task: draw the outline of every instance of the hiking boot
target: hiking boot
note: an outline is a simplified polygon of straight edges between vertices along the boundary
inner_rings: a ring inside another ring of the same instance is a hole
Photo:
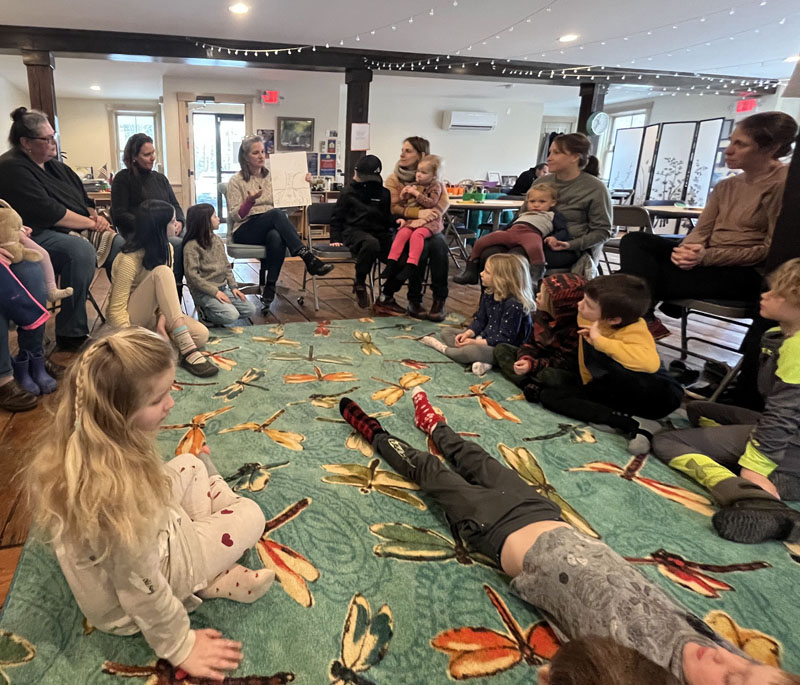
[[[334,268],[334,264],[324,262],[314,255],[305,245],[298,253],[298,254],[304,262],[307,270],[311,275],[318,276],[323,276],[331,272]]]
[[[32,410],[37,407],[38,401],[35,395],[21,388],[14,379],[0,387],[0,409],[11,412],[20,412]]]
[[[355,283],[353,287],[353,292],[356,296],[357,301],[360,308],[365,309],[369,308],[370,304],[370,298],[365,283]]]
[[[417,302],[413,302],[409,301],[408,305],[407,310],[408,315],[414,318],[421,319],[427,319],[427,313],[421,303]]]
[[[445,301],[444,299],[433,298],[431,309],[427,315],[428,320],[436,322],[440,322],[444,320],[446,316]]]
[[[479,281],[479,266],[477,261],[467,261],[462,271],[453,278],[454,283],[461,284],[477,284]]]

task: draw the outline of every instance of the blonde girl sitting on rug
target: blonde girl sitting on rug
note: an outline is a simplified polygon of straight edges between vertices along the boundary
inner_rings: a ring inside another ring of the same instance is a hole
[[[492,367],[494,347],[502,343],[518,346],[527,341],[532,331],[531,314],[536,308],[528,265],[520,256],[509,254],[495,254],[488,257],[481,275],[484,291],[481,297],[478,311],[467,331],[456,333],[456,329],[445,329],[442,333],[443,342],[432,336],[425,336],[419,340],[459,363],[472,363],[472,372],[481,377]]]
[[[52,546],[79,607],[92,626],[117,636],[141,633],[157,655],[195,677],[222,680],[225,672],[236,668],[242,659],[241,643],[229,640],[213,629],[192,630],[188,614],[205,599],[219,597],[251,603],[266,593],[274,578],[272,570],[251,571],[235,563],[263,534],[265,520],[258,503],[235,495],[212,464],[207,446],[197,455],[182,454],[164,464],[156,444],[156,433],[174,404],[170,394],[175,375],[175,354],[168,340],[141,327],[129,327],[94,342],[69,369],[49,438],[26,469],[26,487],[34,519]]]

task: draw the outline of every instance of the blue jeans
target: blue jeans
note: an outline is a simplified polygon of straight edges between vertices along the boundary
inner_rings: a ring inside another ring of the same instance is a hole
[[[96,253],[91,243],[83,238],[53,229],[42,229],[31,235],[32,239],[47,250],[56,274],[60,276],[60,288],[72,287],[74,291],[72,296],[61,301],[61,308],[55,319],[56,336],[79,337],[89,334],[86,306],[87,294],[96,269]],[[120,236],[116,236],[104,266],[110,279],[112,264],[124,241]]]
[[[244,222],[233,234],[233,239],[235,243],[254,245],[264,245],[266,249],[266,256],[263,261],[266,268],[266,283],[273,284],[277,282],[285,257],[286,249],[293,256],[299,253],[303,246],[302,242],[295,228],[281,209],[273,209],[267,212],[256,215]]]
[[[23,261],[10,266],[13,273],[37,301],[46,307],[46,291],[43,272],[38,263]],[[12,366],[9,345],[9,313],[4,308],[0,308],[0,379],[12,375]],[[32,330],[17,329],[17,337],[20,350],[38,353],[42,353],[45,328],[43,324]],[[70,299],[66,298],[64,302]]]
[[[218,325],[231,325],[241,318],[250,318],[255,312],[256,308],[254,304],[248,300],[241,300],[233,294],[226,284],[218,289],[230,298],[230,303],[219,302],[216,297],[203,293],[192,291],[192,297],[196,306],[202,313],[202,318],[210,323]]]

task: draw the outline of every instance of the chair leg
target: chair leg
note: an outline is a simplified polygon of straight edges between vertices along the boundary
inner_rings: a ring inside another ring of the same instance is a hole
[[[708,401],[716,402],[719,397],[730,384],[738,374],[744,362],[744,356],[742,356],[733,368],[730,369],[724,377]]]
[[[259,286],[263,288],[265,284],[266,276],[266,264],[264,260],[260,260],[259,277]]]
[[[314,305],[315,311],[319,311],[319,305],[317,285],[317,276],[312,274],[311,277],[312,283],[312,287],[314,299]]]
[[[682,308],[681,315],[681,335],[680,333],[681,340],[680,347],[681,349],[680,358],[684,362],[688,356],[688,324],[689,310],[686,308]]]
[[[90,302],[96,311],[99,319],[100,319],[102,324],[106,324],[106,319],[101,310],[93,295],[90,290],[87,290],[87,298]]]

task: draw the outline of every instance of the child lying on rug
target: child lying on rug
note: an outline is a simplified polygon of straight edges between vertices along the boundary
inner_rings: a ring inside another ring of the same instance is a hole
[[[770,289],[761,296],[760,314],[765,318],[778,321],[779,327],[768,330],[763,337],[759,387],[766,401],[763,413],[733,406],[709,402],[692,402],[686,406],[691,425],[697,427],[656,436],[652,448],[657,457],[673,468],[685,473],[708,489],[724,508],[714,516],[715,526],[722,537],[739,542],[754,543],[770,539],[800,541],[800,513],[783,504],[780,500],[800,501],[800,328],[800,259],[796,258],[784,263],[767,278]]]
[[[522,257],[510,254],[495,254],[488,258],[481,275],[484,291],[481,297],[478,311],[467,331],[456,333],[454,328],[442,332],[443,342],[432,336],[423,336],[420,341],[456,361],[462,363],[471,363],[473,374],[483,376],[492,366],[494,347],[505,342],[516,346],[529,338],[532,329],[531,312],[536,310],[529,270]]]
[[[536,311],[533,316],[533,327],[529,340],[518,347],[504,343],[498,344],[494,351],[494,362],[507,379],[522,387],[536,381],[537,374],[547,368],[564,369],[576,374],[578,370],[577,304],[582,298],[586,280],[578,274],[559,273],[544,277],[536,297]]]
[[[50,437],[34,457],[26,473],[27,490],[36,522],[47,535],[81,611],[92,626],[115,635],[132,635],[140,631],[155,653],[192,676],[222,680],[225,671],[235,669],[242,659],[241,643],[225,639],[214,629],[191,630],[188,613],[202,604],[200,598],[222,597],[249,604],[265,594],[274,579],[273,570],[251,571],[235,563],[263,534],[265,519],[257,503],[234,494],[213,465],[206,447],[199,455],[183,454],[164,464],[155,444],[155,433],[174,405],[170,392],[175,376],[175,354],[168,340],[141,327],[129,327],[93,343],[71,367]]]
[[[654,421],[650,424],[645,421],[663,418],[679,407],[683,394],[681,386],[663,370],[654,340],[642,317],[649,305],[650,297],[646,283],[638,277],[620,273],[595,278],[586,284],[583,298],[578,305],[579,342],[578,351],[579,376],[557,369],[546,369],[522,389],[527,400],[533,402],[539,401],[547,409],[587,423],[603,424],[629,438],[628,449],[633,455],[649,453],[653,430],[657,427]]]
[[[412,396],[415,408],[415,425],[429,435],[454,469],[448,469],[435,455],[420,451],[385,431],[377,420],[366,415],[354,401],[344,397],[340,402],[340,414],[365,438],[398,473],[419,483],[444,509],[451,527],[471,548],[496,560],[510,577],[513,592],[539,609],[566,644],[538,674],[539,684],[680,685],[731,685],[800,684],[800,678],[775,668],[755,663],[675,602],[601,541],[585,536],[561,520],[559,507],[486,453],[478,444],[464,440],[447,425],[443,416],[430,405],[424,391],[416,387]]]

